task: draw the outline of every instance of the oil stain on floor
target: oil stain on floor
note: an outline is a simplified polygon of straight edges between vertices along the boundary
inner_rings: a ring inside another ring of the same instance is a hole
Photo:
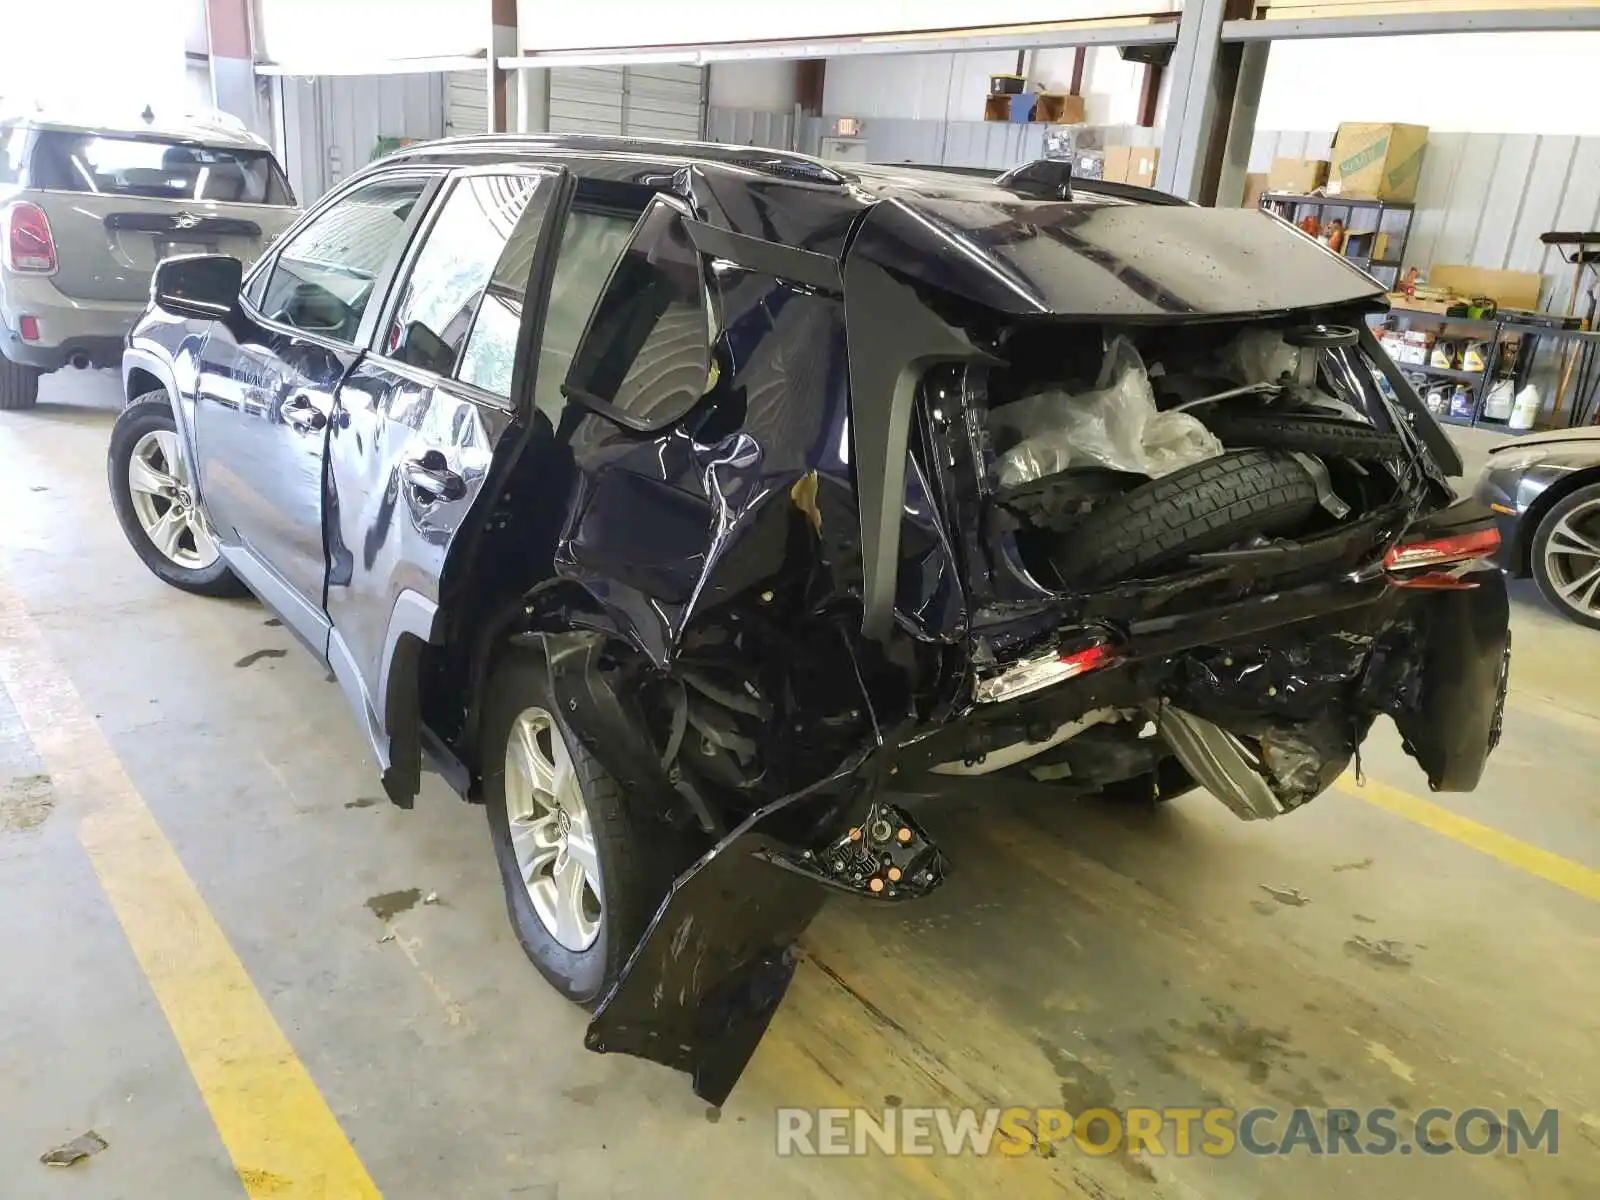
[[[48,819],[54,807],[54,789],[51,777],[46,774],[13,775],[0,790],[0,832],[20,832],[36,829]]]

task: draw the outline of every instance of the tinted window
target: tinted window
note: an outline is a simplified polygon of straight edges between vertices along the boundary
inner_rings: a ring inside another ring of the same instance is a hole
[[[533,216],[526,254],[503,254],[528,207],[541,176],[529,175],[462,177],[452,188],[418,252],[384,336],[383,351],[398,360],[445,375],[453,374],[479,305],[498,263],[504,262],[504,271],[515,275],[519,258],[524,289],[540,215]],[[497,354],[487,342],[463,363],[462,378],[508,395],[510,356],[504,358],[505,385],[498,388]]]
[[[45,131],[39,135],[32,157],[32,186],[56,190],[174,200],[201,200],[237,203],[288,205],[293,201],[276,163],[268,150],[215,147],[156,139]]]
[[[584,209],[581,196],[567,216],[557,254],[540,347],[534,391],[535,406],[555,424],[564,404],[560,389],[593,308],[636,225],[637,214]]]
[[[274,265],[259,307],[267,318],[343,341],[354,341],[363,314],[386,263],[400,247],[412,209],[429,181],[419,178],[376,181],[347,194],[297,232],[285,244]]]
[[[656,200],[646,212],[596,306],[566,380],[569,392],[610,407],[626,422],[640,428],[657,428],[674,420],[688,410],[708,389],[710,361],[710,320],[702,260],[690,241],[680,213],[664,200]]]

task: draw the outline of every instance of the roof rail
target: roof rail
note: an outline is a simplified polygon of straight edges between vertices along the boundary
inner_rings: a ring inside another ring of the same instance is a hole
[[[597,134],[529,134],[494,133],[436,140],[414,144],[397,151],[395,156],[420,156],[439,149],[503,146],[559,152],[638,153],[704,160],[809,182],[842,185],[846,178],[816,158],[792,152],[766,148],[719,143],[680,141]]]

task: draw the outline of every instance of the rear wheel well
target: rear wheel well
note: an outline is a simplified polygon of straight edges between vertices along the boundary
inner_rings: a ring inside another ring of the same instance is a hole
[[[1519,577],[1530,575],[1532,566],[1532,548],[1538,529],[1551,509],[1565,497],[1584,487],[1600,483],[1600,465],[1575,471],[1545,489],[1528,508],[1518,526],[1517,540],[1512,559],[1515,574]]]

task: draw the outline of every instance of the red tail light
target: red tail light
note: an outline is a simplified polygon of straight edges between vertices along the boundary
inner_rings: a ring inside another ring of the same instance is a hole
[[[16,202],[6,212],[5,258],[8,268],[19,273],[52,274],[57,269],[57,256],[47,215],[41,208],[29,202]]]
[[[1405,586],[1440,587],[1438,568],[1465,566],[1491,555],[1500,548],[1501,538],[1497,527],[1491,526],[1462,534],[1418,542],[1402,543],[1390,549],[1384,558],[1384,568],[1390,573],[1426,570],[1428,575],[1396,581]]]
[[[1105,641],[1095,641],[1072,653],[1052,652],[1014,664],[999,674],[980,680],[976,686],[975,699],[981,703],[993,703],[1013,699],[1111,664],[1118,658],[1117,650]]]

